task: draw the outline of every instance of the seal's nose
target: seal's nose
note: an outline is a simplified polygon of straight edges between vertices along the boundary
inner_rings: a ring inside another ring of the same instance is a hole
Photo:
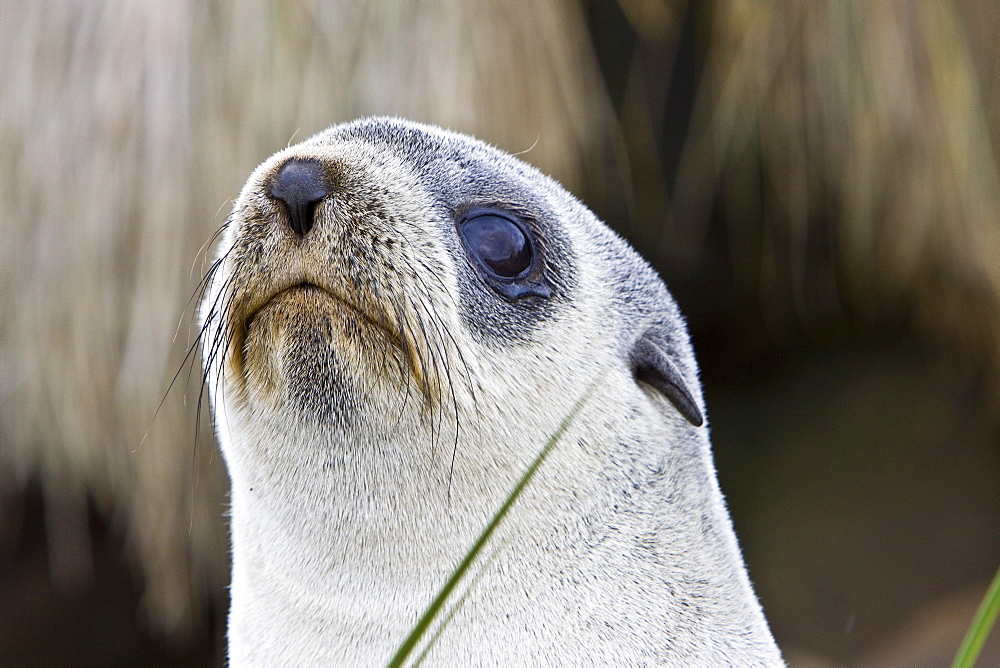
[[[329,189],[325,173],[319,160],[308,158],[294,158],[287,161],[272,178],[268,188],[269,194],[286,205],[289,218],[289,223],[293,231],[300,236],[306,235],[313,226],[316,204],[328,194]]]

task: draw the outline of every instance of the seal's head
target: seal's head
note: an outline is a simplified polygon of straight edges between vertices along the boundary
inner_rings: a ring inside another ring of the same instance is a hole
[[[333,128],[272,157],[253,172],[226,227],[221,256],[203,309],[210,387],[224,419],[257,420],[268,417],[354,438],[364,422],[426,431],[428,447],[483,415],[483,404],[501,405],[510,430],[522,432],[537,422],[543,442],[553,416],[594,373],[616,360],[620,370],[663,387],[680,412],[696,426],[702,423],[692,361],[678,313],[653,273],[566,191],[531,167],[472,138],[396,119],[371,119]]]
[[[695,365],[682,319],[660,279],[633,251],[560,186],[527,164],[467,136],[395,119],[378,118],[337,126],[273,156],[255,170],[233,208],[202,309],[205,359],[217,430],[232,481],[233,582],[229,634],[232,660],[384,661],[474,541],[521,475],[585,390],[590,400],[507,518],[463,608],[448,615],[450,632],[438,638],[435,651],[458,663],[564,656],[568,646],[592,661],[677,658],[707,646],[720,658],[750,644],[767,656],[777,656],[744,572],[712,471]],[[666,644],[649,642],[666,628],[676,635]]]

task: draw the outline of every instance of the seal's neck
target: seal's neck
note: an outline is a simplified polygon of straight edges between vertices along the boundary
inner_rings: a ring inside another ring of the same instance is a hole
[[[464,468],[449,470],[450,452],[441,446],[422,452],[410,439],[365,433],[348,441],[344,434],[256,422],[233,431],[241,440],[223,443],[232,482],[233,579],[231,588],[230,649],[235,664],[243,650],[259,658],[265,638],[282,643],[300,633],[303,646],[331,640],[301,630],[321,627],[345,644],[345,656],[360,657],[368,646],[383,663],[386,649],[398,642],[471,546],[503,498],[502,488],[472,485]]]
[[[778,657],[748,580],[715,479],[705,432],[667,424],[662,431],[622,421],[618,438],[597,442],[585,424],[566,434],[518,500],[469,589],[471,593],[434,648],[452,658],[481,659],[494,650],[513,660],[523,651],[525,660],[562,656],[569,645],[599,663],[608,646],[593,629],[593,621],[625,629],[641,618],[643,634],[614,633],[615,646],[630,646],[630,659],[682,660],[678,648],[652,643],[646,635],[680,634],[693,656],[736,657]],[[541,446],[498,444],[466,435],[461,447],[476,449],[450,467],[448,449],[422,450],[416,435],[397,425],[392,435],[357,427],[360,438],[259,419],[235,429],[242,441],[223,443],[232,479],[233,582],[229,634],[232,661],[278,657],[287,661],[289,648],[303,649],[296,661],[385,662],[479,535]]]

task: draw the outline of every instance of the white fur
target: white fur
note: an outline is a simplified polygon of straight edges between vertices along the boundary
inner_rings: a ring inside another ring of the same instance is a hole
[[[555,447],[432,628],[433,643],[417,646],[433,665],[650,664],[750,665],[781,664],[778,652],[748,580],[713,469],[706,427],[694,428],[658,393],[634,380],[623,353],[650,319],[666,315],[680,333],[676,355],[700,405],[694,360],[676,309],[649,268],[557,185],[516,161],[473,140],[425,126],[381,119],[357,123],[363,132],[339,140],[338,127],[282,152],[255,170],[238,202],[220,254],[238,243],[249,207],[261,206],[261,182],[290,155],[308,155],[345,164],[361,179],[391,188],[384,203],[404,220],[392,232],[409,241],[399,252],[426,254],[434,263],[427,300],[448,335],[431,332],[453,373],[449,388],[429,410],[416,383],[400,386],[362,368],[352,380],[365,390],[349,428],[321,422],[286,401],[281,389],[265,385],[249,367],[242,377],[225,356],[216,356],[207,371],[218,435],[232,481],[233,580],[229,632],[230,659],[234,665],[379,665],[387,661],[539,451],[582,395],[593,389],[583,409]],[[409,166],[407,153],[386,149],[383,134],[415,130],[493,162],[501,175],[540,192],[552,211],[565,212],[564,232],[571,241],[574,264],[572,300],[521,341],[501,345],[477,340],[463,323],[457,289],[463,258],[441,240],[430,186]],[[220,325],[211,310],[237,271],[233,290],[257,291],[267,280],[292,282],[330,270],[307,254],[301,257],[276,233],[255,267],[226,260],[204,305],[207,351]],[[652,306],[636,307],[613,277],[624,257],[639,286],[652,285]],[[348,225],[350,215],[336,212],[320,221],[329,227]],[[394,289],[412,293],[419,284],[403,277]],[[271,343],[285,346],[279,330]]]

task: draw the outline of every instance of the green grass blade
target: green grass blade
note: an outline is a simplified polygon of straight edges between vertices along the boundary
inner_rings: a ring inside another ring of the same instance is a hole
[[[981,650],[993,626],[1000,611],[1000,570],[998,570],[982,602],[979,607],[965,638],[957,653],[951,668],[973,668]]]
[[[494,531],[547,456],[555,444],[559,440],[601,379],[599,377],[576,403],[546,443],[472,547],[436,596],[388,663],[389,668],[401,667],[433,622],[435,617],[443,607],[447,599],[476,558]]]

